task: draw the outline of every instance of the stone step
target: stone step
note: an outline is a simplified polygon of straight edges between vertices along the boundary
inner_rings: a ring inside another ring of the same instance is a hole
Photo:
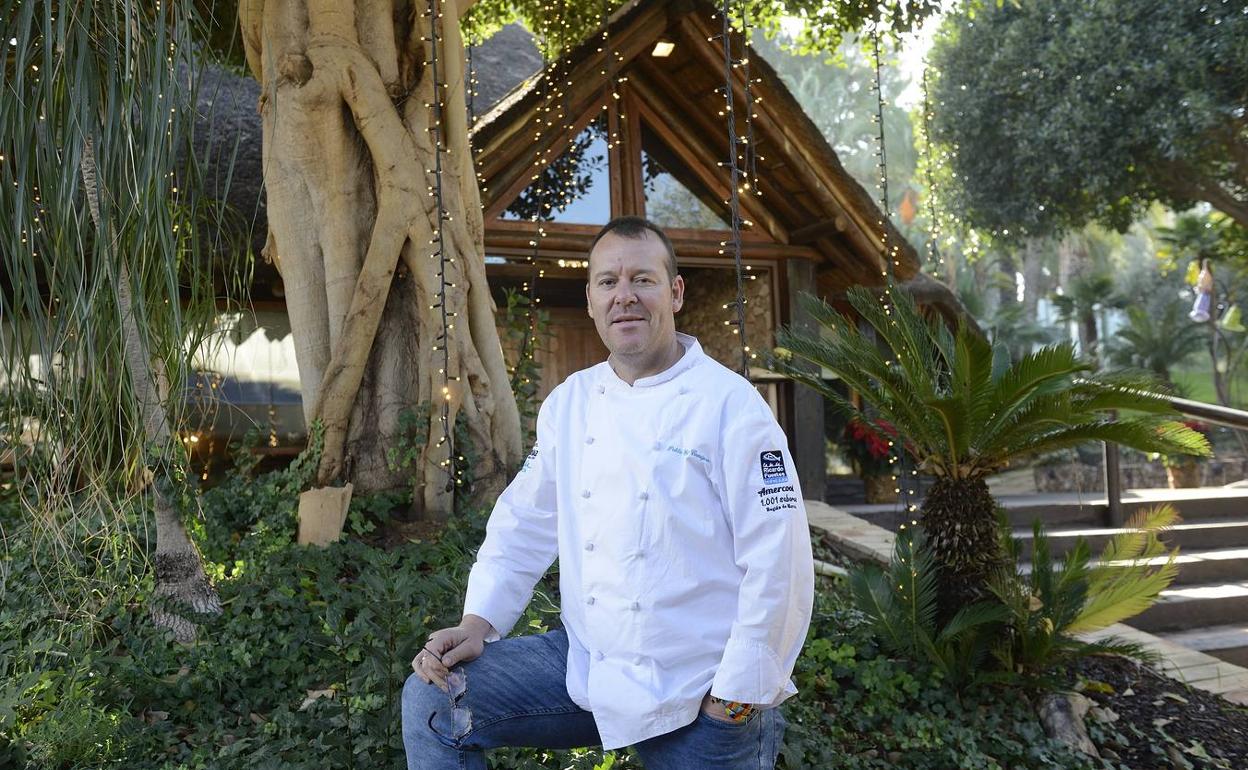
[[[1248,547],[1187,551],[1181,550],[1176,562],[1180,569],[1173,585],[1232,582],[1243,580],[1248,581]],[[1152,567],[1159,567],[1165,564],[1169,557],[1162,556],[1149,559],[1145,562]],[[1031,564],[1024,564],[1020,566],[1024,573],[1030,573]]]
[[[1048,529],[1078,526],[1101,527],[1108,521],[1108,502],[1102,493],[1040,493],[1021,495],[1001,495],[996,497],[1014,527],[1029,528],[1036,519],[1042,520]],[[1198,520],[1202,521],[1248,517],[1248,488],[1228,487],[1208,487],[1192,489],[1136,489],[1124,491],[1122,495],[1123,517],[1129,517],[1138,510],[1166,503],[1175,506],[1184,520]],[[895,532],[901,523],[908,523],[918,516],[905,512],[899,504],[839,505],[840,510]]]
[[[1165,631],[1193,630],[1241,619],[1248,619],[1248,581],[1175,586],[1162,592],[1156,603],[1143,612],[1128,621],[1129,625],[1153,633]]]
[[[1161,540],[1171,546],[1178,545],[1182,552],[1196,553],[1202,551],[1232,548],[1248,548],[1248,521],[1202,520],[1181,523],[1161,532]],[[1080,537],[1085,538],[1094,557],[1101,552],[1110,538],[1122,530],[1115,528],[1065,528],[1046,532],[1051,553],[1057,558],[1069,551]],[[1033,537],[1030,528],[1015,529],[1014,535],[1020,542],[1023,559],[1030,558]]]
[[[1162,638],[1173,643],[1211,655],[1238,666],[1248,666],[1248,620],[1237,624],[1201,627],[1192,629],[1157,634]]]

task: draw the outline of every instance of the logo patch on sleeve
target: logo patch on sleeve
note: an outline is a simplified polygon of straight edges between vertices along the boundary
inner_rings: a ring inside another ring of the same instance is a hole
[[[526,457],[519,472],[520,473],[525,473],[530,469],[538,457],[539,451],[536,442]]]
[[[760,453],[760,465],[764,484],[788,483],[788,477],[782,453],[778,450],[771,450]]]

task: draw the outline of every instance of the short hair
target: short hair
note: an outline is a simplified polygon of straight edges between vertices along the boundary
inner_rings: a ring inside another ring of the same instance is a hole
[[[601,239],[609,233],[614,233],[620,237],[639,240],[644,238],[647,232],[653,233],[661,241],[667,253],[667,268],[669,275],[669,280],[674,280],[679,273],[676,256],[673,244],[665,232],[656,224],[641,216],[629,215],[614,218],[604,225],[591,242],[587,255],[592,252],[594,248]]]

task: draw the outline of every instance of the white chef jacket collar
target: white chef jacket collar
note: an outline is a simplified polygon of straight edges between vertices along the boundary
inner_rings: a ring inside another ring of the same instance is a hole
[[[683,351],[682,356],[671,366],[665,370],[654,375],[637,379],[631,386],[617,375],[608,361],[601,364],[600,381],[608,385],[635,388],[653,387],[668,382],[694,366],[705,356],[696,337],[678,332],[676,338]]]

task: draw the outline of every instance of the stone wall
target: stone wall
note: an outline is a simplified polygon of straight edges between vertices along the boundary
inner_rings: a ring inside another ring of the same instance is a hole
[[[724,321],[735,317],[733,308],[724,309],[724,305],[733,302],[736,296],[736,282],[735,271],[721,268],[681,268],[686,284],[684,309],[675,318],[678,331],[697,337],[706,353],[727,367],[738,370],[740,362],[740,344],[732,326],[725,325]],[[774,344],[775,321],[772,306],[769,271],[756,269],[751,271],[758,278],[745,281],[744,292],[746,299],[746,339],[752,351],[761,353],[770,349]]]
[[[1104,479],[1102,466],[1083,463],[1066,463],[1051,465],[1035,466],[1033,470],[1037,492],[1104,492]],[[1220,458],[1199,463],[1201,486],[1222,486],[1248,478],[1248,458]],[[1164,488],[1169,486],[1166,471],[1161,461],[1145,463],[1124,463],[1120,466],[1123,488]]]

